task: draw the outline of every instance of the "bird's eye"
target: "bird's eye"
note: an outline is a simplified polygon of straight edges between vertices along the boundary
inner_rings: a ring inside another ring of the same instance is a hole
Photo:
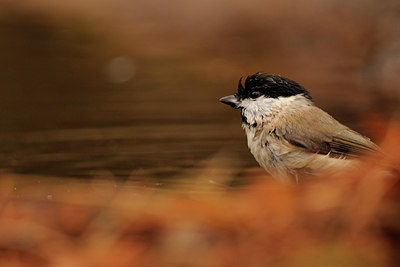
[[[257,98],[262,94],[258,91],[255,91],[251,92],[251,98]]]

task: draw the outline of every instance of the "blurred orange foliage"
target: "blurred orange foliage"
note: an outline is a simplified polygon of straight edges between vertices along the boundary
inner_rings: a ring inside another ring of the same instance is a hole
[[[182,186],[178,183],[162,188],[151,187],[129,180],[121,184],[111,179],[80,180],[68,179],[48,179],[38,176],[26,176],[11,174],[3,174],[0,180],[0,266],[7,266],[187,266],[264,266],[271,264],[282,266],[334,266],[395,265],[399,258],[400,210],[399,194],[400,190],[399,154],[400,126],[393,125],[388,128],[382,145],[388,156],[380,162],[366,159],[363,168],[342,174],[310,179],[300,184],[281,184],[271,179],[257,178],[253,171],[246,174],[254,178],[250,184],[232,187],[212,184],[208,187]]]

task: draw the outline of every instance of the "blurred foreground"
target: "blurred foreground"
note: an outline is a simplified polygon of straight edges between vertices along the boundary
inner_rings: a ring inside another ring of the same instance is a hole
[[[252,179],[246,186],[225,186],[230,169],[209,163],[202,171],[188,172],[184,183],[177,182],[162,188],[133,180],[121,181],[110,176],[92,180],[52,179],[34,176],[3,174],[0,180],[0,266],[268,266],[395,266],[399,263],[400,233],[400,155],[399,151],[400,127],[392,125],[387,132],[382,147],[389,153],[383,162],[366,161],[362,169],[335,176],[311,179],[298,185],[285,185],[266,178],[264,173],[248,169],[240,174],[241,179]]]

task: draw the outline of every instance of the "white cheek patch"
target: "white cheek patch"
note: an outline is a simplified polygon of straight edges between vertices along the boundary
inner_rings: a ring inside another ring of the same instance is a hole
[[[242,114],[246,119],[247,123],[252,124],[258,120],[262,119],[263,116],[270,116],[274,110],[279,110],[283,107],[289,105],[294,101],[298,100],[303,101],[307,101],[300,93],[299,95],[289,96],[291,97],[268,98],[264,96],[261,96],[255,99],[246,99],[242,100],[238,107],[242,108]]]
[[[266,115],[272,112],[272,107],[277,104],[275,102],[279,99],[273,99],[262,96],[260,97],[256,99],[246,99],[242,101],[239,105],[242,109],[242,116],[244,116],[249,124],[252,124],[259,118],[263,115]]]

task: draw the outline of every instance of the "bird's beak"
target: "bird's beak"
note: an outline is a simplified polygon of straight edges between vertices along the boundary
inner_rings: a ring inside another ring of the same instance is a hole
[[[222,97],[219,101],[230,106],[234,108],[238,108],[238,106],[240,103],[240,102],[236,96],[234,95],[230,95],[228,96]]]

